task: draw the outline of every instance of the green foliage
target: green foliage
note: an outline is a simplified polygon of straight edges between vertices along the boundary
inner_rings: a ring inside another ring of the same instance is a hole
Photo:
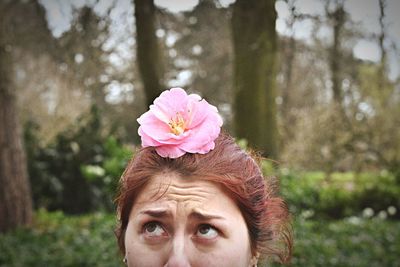
[[[352,216],[360,216],[371,213],[384,217],[400,218],[400,187],[396,173],[386,171],[357,173],[351,172],[334,173],[328,174],[322,171],[314,172],[295,172],[285,168],[278,168],[276,162],[264,158],[261,162],[261,167],[265,177],[272,176],[278,176],[281,183],[281,193],[288,204],[291,212],[296,216],[303,215],[307,217],[311,217],[329,219],[337,219]],[[236,141],[242,149],[248,150],[248,145],[245,139],[240,139]]]
[[[115,217],[111,214],[97,213],[81,216],[67,216],[60,212],[48,212],[41,210],[36,213],[33,229],[20,229],[0,236],[0,267],[38,266],[58,266],[62,267],[77,266],[122,266],[121,261],[122,257],[118,252],[116,240],[113,231],[115,227]],[[399,266],[398,252],[400,248],[400,223],[396,221],[390,221],[377,218],[369,219],[357,217],[350,217],[340,221],[308,220],[298,216],[294,223],[294,256],[291,266],[361,266],[380,266]],[[277,263],[271,266],[279,266]]]
[[[400,248],[400,222],[396,222],[379,219],[365,219],[357,217],[351,217],[338,221],[324,221],[306,220],[299,218],[294,225],[294,255],[291,266],[305,266],[309,267],[324,266],[360,266],[376,267],[387,266],[399,266],[400,262],[398,256],[398,252]],[[279,266],[276,263],[271,266]]]
[[[115,225],[115,220],[113,215],[98,213],[82,216],[66,216],[61,212],[57,212],[49,213],[42,210],[36,213],[33,229],[19,229],[11,233],[0,236],[0,267],[45,266],[62,266],[66,267],[85,266],[119,266],[121,262],[119,253],[117,249],[117,244],[113,232]]]
[[[132,157],[132,150],[126,147],[122,146],[113,136],[107,138],[103,146],[104,150],[104,156],[103,160],[96,165],[81,165],[81,170],[83,175],[86,179],[92,183],[97,185],[100,190],[99,193],[103,195],[101,197],[104,199],[109,199],[109,207],[112,208],[112,199],[109,197],[114,195],[117,190],[118,183],[118,179],[121,175],[127,164],[129,159]]]
[[[116,191],[118,180],[132,154],[131,149],[123,146],[118,140],[111,136],[104,136],[100,134],[100,119],[96,110],[92,110],[91,115],[80,122],[75,127],[60,134],[53,143],[43,147],[38,146],[39,140],[35,140],[34,125],[26,126],[26,135],[30,177],[31,177],[34,200],[36,207],[43,207],[50,210],[60,209],[69,213],[79,213],[91,211],[98,209],[113,210],[113,199]],[[339,218],[362,214],[365,209],[372,209],[374,213],[386,214],[390,217],[400,218],[400,213],[390,214],[387,209],[391,207],[400,210],[400,186],[391,172],[372,173],[333,173],[329,175],[323,172],[293,172],[284,168],[279,169],[272,160],[262,160],[261,165],[263,171],[266,176],[276,176],[280,177],[282,194],[287,201],[292,212],[296,215],[304,213],[308,216],[320,218]],[[247,149],[247,143],[244,138],[237,142],[243,149]]]
[[[27,149],[29,173],[35,206],[37,208],[43,207],[49,210],[62,210],[69,213],[82,213],[100,209],[112,210],[116,186],[126,164],[131,155],[129,149],[124,147],[114,138],[102,132],[101,116],[94,106],[90,113],[80,118],[77,123],[56,136],[55,140],[51,144],[41,145],[35,134],[38,127],[31,123],[25,127],[25,141]]]
[[[339,218],[357,215],[362,215],[366,209],[372,209],[373,213],[379,213],[383,216],[398,218],[400,207],[400,187],[396,182],[395,176],[389,172],[373,173],[363,173],[359,174],[351,173],[335,173],[329,176],[322,172],[294,173],[286,169],[282,169],[279,174],[281,182],[281,192],[285,199],[288,203],[292,212],[296,215],[304,213],[311,217],[324,218]],[[396,212],[392,212],[394,208]]]

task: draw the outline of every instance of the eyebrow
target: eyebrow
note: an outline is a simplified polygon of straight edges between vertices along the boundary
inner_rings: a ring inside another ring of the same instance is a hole
[[[216,219],[225,220],[227,219],[223,217],[215,214],[212,214],[196,209],[189,214],[189,218],[206,221],[207,220]],[[145,210],[140,212],[139,214],[149,215],[150,216],[155,218],[172,217],[172,214],[170,210],[166,209],[148,209],[150,210]]]
[[[217,219],[221,219],[225,220],[225,218],[221,216],[213,214],[210,214],[206,212],[196,209],[194,211],[193,210],[189,216],[189,217],[194,218],[200,220],[206,220]]]
[[[151,210],[145,210],[140,212],[140,214],[143,214],[148,215],[152,217],[158,218],[167,217],[172,217],[172,213],[169,210],[165,209],[153,209]]]

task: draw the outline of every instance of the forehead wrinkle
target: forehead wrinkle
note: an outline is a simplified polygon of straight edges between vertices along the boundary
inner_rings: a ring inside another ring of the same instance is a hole
[[[156,175],[144,190],[139,197],[136,204],[143,206],[151,206],[153,207],[168,206],[174,210],[178,208],[178,206],[185,209],[186,213],[196,207],[208,210],[208,206],[214,202],[214,200],[218,195],[223,194],[218,186],[205,180],[197,179],[187,179],[181,176],[172,174],[167,174],[165,175]]]
[[[198,186],[186,187],[184,188],[172,185],[171,185],[167,191],[166,193],[168,194],[179,195],[192,195],[196,196],[205,197],[209,195],[215,195],[215,191],[214,194],[210,190],[210,188],[205,189],[204,187]]]
[[[197,185],[192,183],[190,184],[170,183],[160,182],[158,183],[154,183],[147,188],[148,193],[147,195],[151,198],[155,197],[156,198],[161,198],[167,194],[171,195],[182,196],[193,196],[204,197],[208,198],[216,195],[217,191],[212,188],[211,189],[208,185],[205,189],[203,185]]]
[[[194,207],[203,208],[212,200],[215,195],[212,192],[208,191],[201,187],[194,187],[183,189],[177,187],[173,188],[172,185],[167,191],[162,190],[163,194],[151,194],[155,191],[160,191],[156,188],[143,199],[141,199],[140,203],[142,207],[145,206],[152,207],[165,208],[172,211],[173,214],[175,214],[177,210],[181,210],[179,207],[183,208],[187,211],[192,211]]]
[[[161,189],[158,187],[149,189],[147,194],[142,197],[140,202],[150,200],[155,201],[163,199],[178,200],[176,201],[193,200],[197,201],[206,200],[211,200],[216,194],[216,192],[212,192],[201,187],[188,187],[184,189],[170,185],[167,189]]]
[[[198,206],[199,205],[203,206],[208,199],[205,197],[188,196],[184,196],[178,195],[169,194],[169,195],[165,197],[165,200],[169,202],[175,202],[179,205],[184,205],[182,206],[187,207],[193,205],[195,202]]]
[[[211,192],[210,191],[198,186],[186,187],[184,188],[171,185],[170,187],[164,196],[168,199],[173,200],[180,202],[192,201],[197,202],[206,202],[211,200],[216,195]]]

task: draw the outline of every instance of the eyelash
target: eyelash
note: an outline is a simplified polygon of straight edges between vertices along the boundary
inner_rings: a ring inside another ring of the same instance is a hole
[[[219,230],[217,228],[210,224],[200,224],[197,229],[196,234],[201,231],[199,230],[204,227],[208,227],[212,230],[215,231],[215,236],[213,236],[210,238],[199,237],[199,238],[207,240],[212,240],[214,239],[221,234]]]
[[[144,223],[143,223],[141,227],[141,231],[142,233],[146,233],[147,227],[148,227],[153,224],[160,226],[164,231],[166,231],[162,225],[162,223],[158,221],[149,221]]]
[[[146,234],[147,227],[151,225],[151,224],[155,224],[163,229],[164,232],[168,233],[168,232],[165,228],[161,222],[157,221],[151,221],[144,223],[141,228],[142,230],[140,231],[144,234]],[[203,224],[199,224],[197,228],[195,233],[197,234],[202,227],[209,227],[215,231],[216,231],[217,236],[221,236],[221,232],[218,228],[211,224],[207,223],[201,223]],[[149,234],[149,237],[152,238],[160,238],[160,236],[153,236]],[[202,239],[206,239],[208,238],[203,238],[197,235],[196,234],[196,238]],[[210,238],[210,240],[213,239],[215,238]]]

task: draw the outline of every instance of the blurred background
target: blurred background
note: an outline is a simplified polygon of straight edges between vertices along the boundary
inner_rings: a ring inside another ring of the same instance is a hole
[[[224,127],[243,148],[255,148],[267,158],[261,163],[266,176],[275,175],[281,179],[281,191],[292,211],[295,245],[292,266],[400,266],[400,108],[400,2],[395,0],[99,0],[0,0],[0,266],[122,266],[113,231],[116,225],[114,198],[119,178],[139,143],[136,120],[160,92],[171,87],[181,87],[191,93],[198,93],[218,108],[224,119]]]

